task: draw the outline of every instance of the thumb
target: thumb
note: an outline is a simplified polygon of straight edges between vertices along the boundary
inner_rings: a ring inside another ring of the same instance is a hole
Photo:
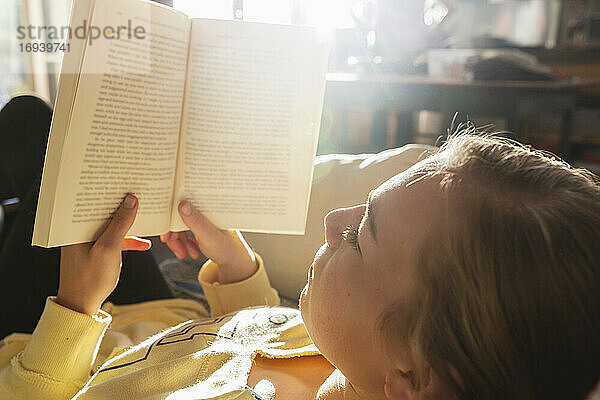
[[[224,231],[223,231],[216,226],[192,205],[190,201],[184,199],[179,205],[178,209],[181,217],[184,222],[190,229],[193,233],[202,251],[221,253],[225,244],[225,240],[229,239]]]
[[[133,224],[135,220],[138,204],[137,198],[133,194],[128,194],[114,214],[108,225],[96,243],[109,248],[117,248],[121,250],[125,236]]]

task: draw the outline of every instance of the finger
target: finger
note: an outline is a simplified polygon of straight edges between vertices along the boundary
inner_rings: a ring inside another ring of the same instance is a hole
[[[187,254],[188,256],[188,247],[187,247],[185,238],[181,235],[179,235],[177,239],[177,241],[180,243],[180,247],[183,248],[184,252],[183,257],[180,258],[184,258]]]
[[[179,205],[178,210],[182,219],[186,225],[190,228],[194,235],[201,251],[205,253],[222,254],[226,249],[226,240],[229,239],[228,234],[217,227],[211,222],[188,201],[184,200]]]
[[[170,239],[167,243],[167,245],[175,255],[178,259],[183,259],[187,253],[185,246],[179,239],[179,235],[172,235],[171,234]]]
[[[170,238],[172,232],[170,231],[164,234],[161,234],[160,237],[161,242],[166,243]]]
[[[125,236],[133,224],[134,223],[138,206],[138,200],[134,195],[128,194],[115,212],[105,230],[98,239],[96,243],[103,246],[114,249],[121,249],[123,242]]]
[[[186,235],[183,235],[185,236],[181,238],[181,240],[184,244],[190,257],[194,259],[198,259],[199,258],[201,254],[199,249],[198,249],[196,241]]]
[[[186,232],[177,232],[177,238],[180,243],[185,250],[185,254],[184,256],[189,254],[194,259],[198,258],[200,254],[200,251],[197,246],[197,243],[188,236]]]
[[[133,236],[128,236],[130,237],[125,237],[123,242],[122,249],[124,251],[128,250],[143,251],[150,249],[152,244],[150,240],[140,238]]]

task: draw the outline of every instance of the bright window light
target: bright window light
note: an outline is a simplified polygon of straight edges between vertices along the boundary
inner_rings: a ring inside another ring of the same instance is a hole
[[[233,4],[231,0],[227,1],[223,0],[173,0],[173,7],[193,18],[202,18],[225,19],[232,19],[233,15]]]
[[[244,0],[243,7],[244,5],[243,19],[247,21],[267,22],[271,23],[288,24],[292,23],[293,0]]]
[[[298,23],[325,29],[338,28],[348,28],[354,25],[350,11],[353,5],[362,1],[360,0],[244,0],[243,4],[244,12],[243,19],[249,21],[255,21],[285,24]],[[223,19],[232,19],[233,9],[233,2],[229,0],[174,0],[174,8],[183,12],[192,17],[197,17]],[[296,21],[292,20],[294,12],[300,20]]]
[[[354,22],[350,12],[354,4],[361,2],[354,0],[307,0],[303,1],[307,25],[314,26],[326,29],[339,28],[349,28],[353,26]]]
[[[424,21],[425,25],[430,26],[435,26],[442,22],[448,13],[448,9],[446,5],[440,1],[434,0],[425,0],[424,5]]]

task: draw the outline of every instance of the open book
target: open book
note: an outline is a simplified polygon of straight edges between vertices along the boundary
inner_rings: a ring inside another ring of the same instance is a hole
[[[71,37],[63,59],[57,99],[46,154],[32,244],[49,247],[96,240],[126,193],[134,193],[139,199],[138,215],[128,234],[146,236],[188,229],[178,215],[177,206],[182,199],[188,199],[219,227],[258,232],[304,234],[324,93],[328,48],[312,28],[225,20],[194,19],[165,6],[144,0],[75,0],[71,9],[70,28],[87,24],[90,28],[86,38]],[[120,38],[96,38],[91,25],[114,37],[118,27],[135,26],[141,39],[122,30]]]

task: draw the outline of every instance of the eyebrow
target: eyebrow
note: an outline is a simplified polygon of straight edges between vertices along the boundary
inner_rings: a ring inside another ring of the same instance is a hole
[[[366,217],[368,221],[369,229],[375,242],[377,242],[376,236],[375,214],[375,210],[374,203],[372,199],[372,197],[373,191],[371,191],[368,196],[367,203],[367,213]]]

